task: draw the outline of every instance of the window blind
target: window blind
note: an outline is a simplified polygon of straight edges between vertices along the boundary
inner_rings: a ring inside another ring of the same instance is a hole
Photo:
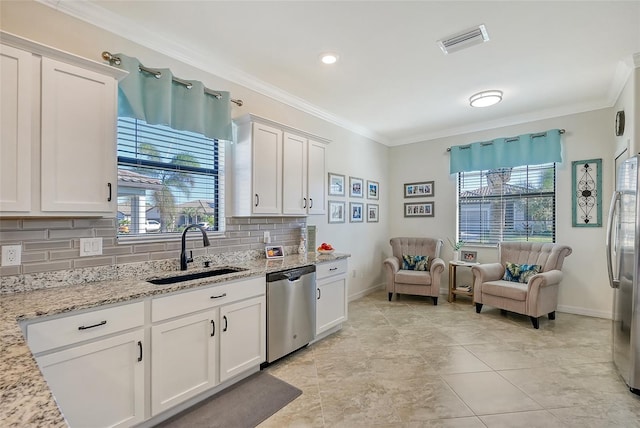
[[[181,232],[186,224],[201,223],[210,230],[220,230],[221,220],[224,216],[224,143],[191,132],[175,130],[164,125],[150,125],[141,120],[121,116],[118,120],[118,167],[119,171],[118,200],[119,219],[129,219],[131,227],[121,229],[121,233],[145,233],[142,218],[156,220],[161,223],[161,232]]]
[[[539,165],[466,172],[459,172],[458,177],[458,221],[459,239],[471,244],[496,244],[501,241],[522,241],[555,242],[556,221],[555,214],[555,162]]]

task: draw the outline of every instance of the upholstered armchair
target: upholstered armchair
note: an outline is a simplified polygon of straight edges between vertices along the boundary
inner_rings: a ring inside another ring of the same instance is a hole
[[[387,279],[387,289],[389,302],[395,293],[428,296],[432,297],[434,305],[437,305],[440,287],[440,282],[445,265],[444,261],[439,257],[443,243],[441,239],[397,237],[391,239],[392,255],[383,262]]]
[[[547,314],[550,320],[554,320],[557,307],[559,284],[562,279],[562,267],[564,259],[572,253],[572,249],[565,245],[546,243],[516,242],[501,242],[499,246],[499,263],[483,264],[471,267],[474,275],[474,300],[477,314],[481,311],[484,304],[499,308],[504,312],[509,311],[529,316],[534,328],[539,329],[539,318]]]

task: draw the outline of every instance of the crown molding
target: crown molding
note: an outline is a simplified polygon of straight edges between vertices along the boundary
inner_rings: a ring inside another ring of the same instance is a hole
[[[389,139],[365,127],[349,121],[304,100],[275,86],[265,82],[248,73],[233,67],[218,59],[212,58],[211,55],[190,49],[158,34],[146,30],[132,21],[122,17],[91,2],[79,1],[47,0],[35,0],[40,3],[127,39],[165,55],[239,85],[326,121],[384,145],[389,145]]]
[[[27,51],[34,54],[54,59],[105,75],[111,76],[120,81],[129,74],[127,71],[101,63],[39,43],[5,31],[0,30],[0,39],[3,44]]]
[[[554,119],[559,117],[588,112],[612,107],[614,104],[602,103],[586,103],[545,110],[541,110],[536,112],[504,117],[496,120],[472,124],[461,127],[444,129],[435,132],[420,134],[400,139],[393,140],[388,146],[392,147],[429,141],[437,139],[501,128],[511,126],[519,125],[542,120]]]

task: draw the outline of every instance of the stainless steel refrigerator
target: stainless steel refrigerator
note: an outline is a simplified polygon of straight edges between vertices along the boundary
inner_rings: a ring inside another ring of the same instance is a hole
[[[608,273],[610,285],[614,288],[613,324],[613,360],[619,372],[633,393],[640,394],[640,290],[639,285],[640,253],[637,248],[640,243],[640,200],[638,193],[640,155],[636,155],[623,162],[618,168],[616,176],[616,187],[610,206],[606,243]]]

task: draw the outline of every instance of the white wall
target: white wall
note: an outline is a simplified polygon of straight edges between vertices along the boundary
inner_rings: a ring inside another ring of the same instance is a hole
[[[381,283],[382,248],[387,240],[388,216],[384,208],[387,204],[388,156],[387,147],[238,85],[220,78],[213,74],[196,68],[59,12],[49,7],[30,1],[1,1],[0,6],[0,27],[4,30],[35,41],[97,61],[101,61],[101,52],[105,50],[115,53],[121,52],[138,58],[148,67],[171,68],[175,75],[182,78],[201,80],[208,88],[231,91],[232,97],[244,100],[244,107],[232,106],[232,114],[234,118],[249,112],[332,140],[327,149],[327,167],[329,172],[355,176],[380,182],[381,193],[379,202],[381,209],[379,223],[345,224],[327,225],[327,216],[309,216],[307,222],[317,226],[317,238],[319,242],[331,242],[338,251],[351,253],[349,278],[349,293],[352,298],[365,294],[371,287]],[[348,203],[348,198],[334,198]],[[230,43],[228,38],[219,43]]]
[[[442,256],[445,260],[451,260],[452,252],[446,238],[454,240],[456,231],[456,175],[449,175],[449,155],[445,150],[451,146],[559,128],[567,130],[563,137],[563,163],[557,166],[557,242],[573,247],[573,254],[565,260],[564,279],[561,285],[558,310],[602,317],[611,317],[612,293],[607,282],[604,245],[606,227],[574,228],[571,221],[571,161],[603,158],[603,224],[606,224],[607,210],[613,187],[612,171],[615,142],[613,128],[615,112],[613,108],[566,116],[519,125],[439,139],[403,146],[390,148],[390,236],[426,236],[439,237],[445,241]],[[403,183],[435,180],[435,218],[403,218]],[[479,262],[495,261],[497,256],[496,248],[468,248],[478,251]]]
[[[640,145],[635,136],[636,123],[640,122],[640,119],[636,113],[636,104],[640,103],[640,68],[634,68],[631,73],[620,95],[613,108],[614,112],[621,111],[625,111],[625,129],[622,136],[615,136],[615,151],[616,155],[622,153],[626,150],[625,158],[633,154],[640,152]],[[629,68],[634,60],[629,59]]]
[[[617,142],[613,132],[615,108],[545,120],[392,148],[386,147],[334,125],[204,71],[58,12],[46,6],[29,1],[1,1],[0,6],[0,26],[3,30],[98,61],[103,50],[136,56],[146,65],[152,67],[170,67],[178,77],[202,80],[207,87],[230,91],[233,97],[243,99],[245,104],[242,108],[233,106],[233,116],[237,117],[250,112],[333,140],[328,147],[328,171],[380,182],[380,201],[373,201],[380,205],[380,223],[373,223],[328,225],[326,216],[310,216],[307,223],[316,225],[318,242],[330,242],[340,251],[351,253],[349,279],[350,297],[355,298],[382,284],[382,260],[390,253],[389,238],[398,235],[435,236],[454,239],[456,223],[456,185],[454,177],[449,175],[447,147],[482,140],[564,127],[564,161],[558,168],[557,241],[573,246],[574,252],[566,261],[560,296],[561,310],[606,317],[610,317],[612,294],[607,284],[604,256],[604,228],[571,228],[571,162],[575,160],[603,158],[603,216],[606,222],[607,207],[613,188],[612,158]],[[435,218],[403,218],[403,182],[435,180]],[[620,103],[632,106],[627,122],[634,121],[633,103],[640,101],[640,73],[636,71],[634,79],[624,90]],[[479,249],[479,261],[490,261],[496,258],[495,249]],[[443,258],[451,259],[451,249],[445,244]],[[349,197],[334,199],[346,201],[348,207]]]

